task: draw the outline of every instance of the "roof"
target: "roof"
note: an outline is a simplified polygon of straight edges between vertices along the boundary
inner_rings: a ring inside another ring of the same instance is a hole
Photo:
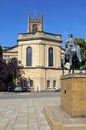
[[[14,53],[18,52],[17,47],[18,49],[18,45],[17,45],[10,47],[6,47],[6,49],[3,49],[3,53],[8,52],[16,52]]]

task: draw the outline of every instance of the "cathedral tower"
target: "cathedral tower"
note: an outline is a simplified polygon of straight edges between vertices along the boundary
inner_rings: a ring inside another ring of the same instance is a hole
[[[30,15],[30,11],[29,13],[28,20],[28,26],[27,33],[35,33],[39,31],[43,31],[43,17],[41,13],[40,15],[40,19],[34,18],[35,19],[31,19]]]

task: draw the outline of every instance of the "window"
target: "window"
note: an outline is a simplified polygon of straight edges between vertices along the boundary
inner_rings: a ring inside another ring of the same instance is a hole
[[[47,83],[47,88],[51,87],[50,86],[50,80],[48,80]]]
[[[23,81],[23,88],[26,88],[27,86],[27,80],[25,78]]]
[[[53,48],[51,46],[48,51],[48,64],[49,66],[53,66]]]
[[[33,33],[36,33],[37,31],[37,24],[34,24],[33,27]]]
[[[33,80],[30,80],[30,87],[33,87]]]
[[[27,51],[26,64],[28,66],[32,66],[32,49],[33,48],[29,47],[28,46]]]
[[[53,88],[56,88],[56,80],[54,80],[53,83]]]

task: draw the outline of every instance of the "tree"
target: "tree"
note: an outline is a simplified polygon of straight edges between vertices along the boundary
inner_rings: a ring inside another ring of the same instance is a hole
[[[2,58],[2,46],[0,46],[0,58]]]
[[[78,43],[80,45],[81,51],[82,63],[82,68],[85,69],[86,69],[86,41],[82,38],[75,38],[75,39]]]
[[[9,92],[9,88],[12,92],[15,86],[14,82],[13,82],[16,78],[21,77],[22,73],[21,69],[22,67],[23,66],[18,66],[18,62],[16,58],[11,58],[13,59],[6,60],[2,60],[1,68],[2,68],[0,72],[0,78],[2,82],[3,82],[5,87],[4,90],[8,90]]]
[[[2,66],[3,62],[2,51],[2,47],[0,45],[0,91],[2,88],[2,79],[1,81],[2,77]]]
[[[23,68],[21,64],[19,67],[18,62],[16,58],[8,59],[10,60],[5,59],[7,60],[3,59],[3,51],[1,45],[0,47],[0,90],[8,90],[10,86],[11,90],[15,89],[14,88],[14,84],[15,85],[13,81],[16,79],[20,78],[21,80],[22,71],[23,73],[22,68]]]
[[[14,80],[18,79],[18,78],[22,79],[21,76],[23,72],[22,68],[24,67],[20,64],[21,65],[18,65],[19,63],[16,58],[8,59],[10,60],[6,59],[7,60],[3,59],[3,51],[1,45],[0,47],[0,90],[8,90],[10,86],[11,91],[12,89],[13,91],[15,84]]]

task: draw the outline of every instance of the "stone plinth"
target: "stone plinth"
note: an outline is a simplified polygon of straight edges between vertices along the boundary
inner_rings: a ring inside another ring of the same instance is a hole
[[[61,77],[61,109],[62,109],[70,115],[70,116],[75,117],[86,117],[86,75],[82,74],[67,74],[69,75],[65,75]]]
[[[48,122],[51,129],[52,130],[86,130],[86,118],[81,117],[77,118],[73,118],[59,107],[52,107],[48,106],[50,107],[44,107],[43,111]]]

